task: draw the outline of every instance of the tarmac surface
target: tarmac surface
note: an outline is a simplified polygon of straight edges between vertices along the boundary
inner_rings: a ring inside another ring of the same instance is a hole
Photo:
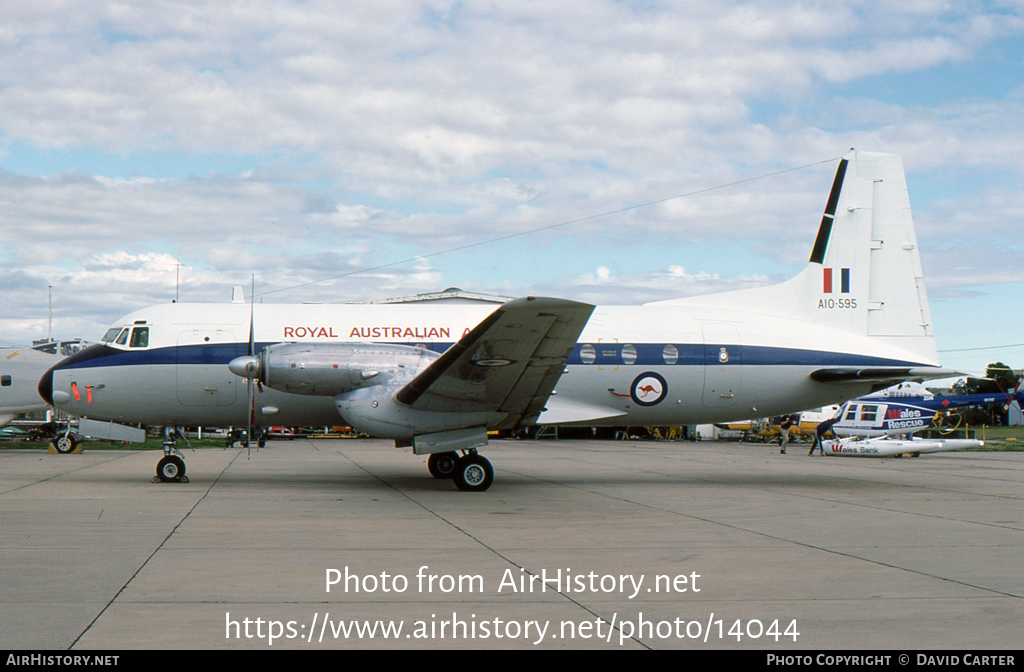
[[[1024,453],[949,453],[899,459],[808,457],[805,446],[792,445],[787,456],[771,445],[673,442],[501,441],[483,451],[496,467],[495,483],[486,493],[466,493],[428,476],[424,459],[383,440],[300,440],[272,443],[247,458],[245,448],[185,450],[189,484],[151,483],[159,451],[88,450],[82,455],[57,455],[29,449],[0,449],[0,649],[418,648],[799,649],[1019,649],[1024,611]]]

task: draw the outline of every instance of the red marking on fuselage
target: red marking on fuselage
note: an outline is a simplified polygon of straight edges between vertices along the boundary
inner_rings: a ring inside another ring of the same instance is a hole
[[[283,334],[285,338],[338,338],[338,335],[333,331],[333,327],[315,326],[305,326],[289,327],[287,326],[283,328]]]
[[[376,326],[368,327],[357,327],[351,329],[349,338],[362,339],[385,339],[394,338],[417,339],[440,338],[450,338],[450,327],[429,327],[425,326],[409,327]]]

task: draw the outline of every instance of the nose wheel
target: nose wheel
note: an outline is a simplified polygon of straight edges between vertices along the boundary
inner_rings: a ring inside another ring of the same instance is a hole
[[[59,435],[49,444],[57,453],[66,454],[73,453],[77,448],[81,442],[81,436],[69,432]]]
[[[189,480],[186,475],[186,468],[183,456],[175,447],[176,437],[181,436],[188,443],[184,436],[174,427],[163,427],[163,447],[164,456],[158,463],[156,470],[156,476],[152,482],[175,483],[188,483]]]
[[[179,457],[175,455],[164,456],[159,462],[156,469],[156,473],[159,480],[166,483],[173,482],[188,482],[185,476],[186,469],[184,461]]]

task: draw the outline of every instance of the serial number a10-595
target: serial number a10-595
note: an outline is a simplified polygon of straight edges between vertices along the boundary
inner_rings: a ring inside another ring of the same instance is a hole
[[[854,309],[858,306],[855,298],[829,298],[819,300],[818,309]]]

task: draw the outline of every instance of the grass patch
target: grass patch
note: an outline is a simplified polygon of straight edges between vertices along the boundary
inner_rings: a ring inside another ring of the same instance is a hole
[[[144,443],[126,443],[116,442],[99,439],[84,439],[83,446],[85,450],[120,450],[137,451],[162,450],[162,439],[150,437]],[[17,438],[10,439],[0,439],[0,448],[43,449],[48,449],[48,442],[25,441]],[[225,438],[207,439],[195,439],[189,438],[189,443],[196,449],[204,449],[215,448],[224,449],[228,446]],[[179,438],[175,447],[179,450],[188,450],[189,446]],[[277,440],[269,439],[267,444],[278,444],[287,443],[287,440]],[[242,444],[236,442],[234,448],[245,448]],[[256,449],[255,441],[251,448]]]
[[[973,452],[1024,452],[1024,426],[1005,427],[1001,426],[982,426],[980,427],[971,427],[974,431],[974,438],[985,441],[984,447],[964,449]]]

